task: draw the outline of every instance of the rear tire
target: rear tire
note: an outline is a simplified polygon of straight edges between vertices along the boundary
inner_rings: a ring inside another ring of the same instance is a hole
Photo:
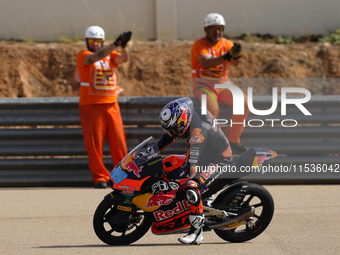
[[[270,193],[263,187],[257,184],[249,183],[249,188],[241,206],[246,208],[250,206],[255,206],[255,214],[253,217],[255,221],[255,225],[251,229],[249,225],[242,225],[234,229],[230,230],[214,230],[217,235],[221,238],[227,241],[232,242],[244,242],[252,239],[256,237],[262,233],[266,229],[270,223],[274,213],[274,202],[272,197]],[[231,201],[223,201],[227,204],[230,204]]]
[[[125,231],[121,232],[116,232],[113,227],[108,221],[109,217],[115,212],[115,208],[119,201],[115,201],[104,199],[98,206],[95,212],[93,220],[93,226],[96,234],[100,240],[107,244],[112,245],[127,245],[132,243],[140,239],[149,229],[153,221],[146,215],[144,211],[138,210],[130,215],[129,222],[126,226]]]

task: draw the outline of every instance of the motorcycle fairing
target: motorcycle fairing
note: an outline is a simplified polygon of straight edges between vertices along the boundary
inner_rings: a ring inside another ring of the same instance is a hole
[[[153,234],[170,234],[186,232],[191,226],[188,219],[190,212],[190,205],[187,200],[177,200],[170,204],[172,206],[162,206],[160,210],[154,211],[152,214],[154,218],[154,221],[151,228]]]
[[[202,195],[203,200],[209,196],[214,194],[225,186],[231,183],[240,178],[252,173],[248,171],[239,171],[242,165],[244,167],[256,168],[260,167],[260,165],[277,156],[276,152],[271,150],[260,148],[250,148],[246,152],[236,159],[231,162],[231,167],[236,167],[237,171],[234,173],[224,172],[214,181],[213,185],[209,186],[209,190]]]
[[[125,197],[119,193],[118,193],[114,191],[110,192],[112,193],[107,194],[104,198],[104,199],[109,200],[115,201],[116,200],[123,200],[124,202],[125,198]]]
[[[166,221],[160,222],[153,222],[151,226],[151,230],[153,234],[159,235],[166,234],[173,234],[187,232],[191,226],[191,225],[188,218],[189,216],[190,211],[186,211],[181,214]]]
[[[260,148],[250,148],[250,149],[239,157],[237,161],[237,169],[240,169],[241,166],[252,167],[258,167],[262,165],[265,162],[276,157],[277,157],[277,153],[274,151],[266,149]]]
[[[145,177],[144,179],[138,180],[132,180],[127,178],[119,182],[118,184],[116,183],[113,184],[113,188],[119,190],[124,190],[139,191],[142,185],[149,177]]]
[[[163,158],[163,163],[164,171],[167,175],[168,174],[172,171],[179,168],[184,164],[186,156],[184,155],[170,155],[170,156],[164,159]]]
[[[184,195],[185,193],[180,190],[174,190],[177,191],[174,197],[170,199],[170,201],[163,200],[162,204],[155,206],[151,206],[143,210],[147,211],[153,222],[151,229],[153,234],[169,234],[181,232],[185,232],[190,225],[188,219],[190,211],[190,203],[186,200]],[[149,197],[153,198],[153,193],[147,193]],[[139,207],[133,198],[133,203]],[[146,202],[145,195],[143,204]],[[138,196],[137,198],[142,196]],[[156,199],[156,203],[158,203]],[[152,204],[153,202],[148,204]]]
[[[255,167],[259,167],[265,162],[276,157],[277,155],[278,154],[274,151],[265,149],[253,148],[256,149],[256,154],[253,161],[252,166]]]
[[[132,202],[141,209],[147,212],[152,212],[158,209],[163,205],[167,205],[171,203],[175,197],[175,194],[177,190],[171,190],[171,191],[164,193],[165,192],[160,192],[154,195],[153,193],[148,193],[137,196],[132,199]]]
[[[153,137],[150,137],[136,147],[126,155],[123,159],[112,171],[110,175],[113,182],[113,189],[124,190],[128,190],[139,191],[144,181],[150,176],[160,173],[163,169],[163,165],[161,157],[156,142]]]

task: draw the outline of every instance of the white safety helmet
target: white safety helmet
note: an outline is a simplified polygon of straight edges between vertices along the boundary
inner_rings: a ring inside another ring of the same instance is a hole
[[[221,15],[217,13],[212,13],[208,14],[205,18],[204,23],[204,27],[207,27],[213,25],[220,25],[225,26],[225,21],[222,15]]]
[[[91,26],[87,28],[85,32],[85,38],[93,38],[105,40],[105,33],[103,29],[101,27],[97,26]]]

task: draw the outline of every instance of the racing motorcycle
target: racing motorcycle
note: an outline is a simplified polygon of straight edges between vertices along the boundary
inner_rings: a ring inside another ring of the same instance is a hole
[[[185,190],[180,187],[174,190],[161,192],[154,195],[151,191],[152,184],[159,179],[159,175],[163,172],[163,178],[173,170],[181,167],[185,161],[185,155],[172,155],[162,159],[154,138],[150,137],[135,148],[112,170],[110,184],[113,191],[104,197],[103,201],[98,206],[93,217],[93,224],[96,235],[105,243],[111,245],[127,245],[137,241],[151,228],[152,233],[156,235],[185,233],[189,232],[190,226],[188,218],[190,211],[190,205],[186,199]],[[243,242],[253,239],[262,233],[270,223],[274,212],[274,205],[273,198],[263,186],[245,181],[237,181],[241,176],[240,171],[241,167],[259,167],[265,162],[277,156],[275,152],[267,149],[251,148],[237,159],[232,162],[231,166],[236,169],[235,174],[226,171],[210,185],[207,189],[202,192],[202,199],[204,203],[204,209],[205,221],[203,231],[209,231],[214,230],[219,237],[230,242]],[[217,197],[212,202],[211,195],[218,193]]]

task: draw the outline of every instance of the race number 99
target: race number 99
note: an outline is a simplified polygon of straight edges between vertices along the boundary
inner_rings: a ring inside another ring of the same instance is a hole
[[[119,165],[118,167],[113,170],[110,175],[110,176],[115,183],[117,184],[123,180],[127,177],[127,175],[124,171],[124,169],[123,171]]]

